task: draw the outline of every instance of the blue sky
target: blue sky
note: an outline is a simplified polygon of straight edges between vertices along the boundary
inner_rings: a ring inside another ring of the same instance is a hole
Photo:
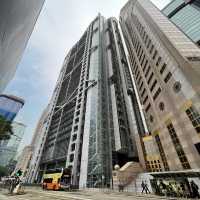
[[[71,47],[81,36],[91,21],[94,19],[99,11],[103,16],[108,17],[113,16],[118,17],[120,9],[128,0],[85,0],[81,5],[79,0],[60,0],[58,1],[46,0],[44,6],[37,22],[22,59],[19,65],[15,76],[6,89],[5,93],[15,95],[25,99],[25,105],[18,115],[15,121],[19,121],[23,123],[27,126],[20,150],[26,145],[30,143],[33,134],[39,118],[43,110],[47,105],[49,101],[65,56]],[[151,0],[160,8],[161,8],[171,0]]]

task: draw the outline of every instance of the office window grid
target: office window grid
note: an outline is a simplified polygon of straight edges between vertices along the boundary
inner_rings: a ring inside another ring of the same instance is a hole
[[[163,73],[166,69],[166,63],[164,63],[161,68],[160,70],[160,74],[164,74]]]
[[[160,160],[150,160],[152,161],[147,161],[147,165],[149,170],[152,172],[161,172],[162,170],[162,169],[161,165]]]
[[[186,111],[186,113],[192,124],[198,134],[200,134],[200,114],[196,111],[194,107],[190,106],[192,107],[189,107]]]
[[[149,103],[146,108],[145,111],[147,113],[151,107],[151,104]]]
[[[189,169],[191,168],[187,158],[184,151],[179,139],[174,128],[173,124],[171,123],[167,125],[167,128],[170,136],[174,145],[174,147],[176,151],[178,156],[183,168],[185,169]]]
[[[169,167],[165,153],[160,139],[159,135],[156,135],[155,138],[159,151],[163,164],[165,171],[169,171],[170,170]]]
[[[152,57],[154,61],[157,56],[158,56],[158,58],[156,62],[156,66],[158,67],[161,63],[162,59],[161,56],[158,55],[158,51],[155,47],[148,35],[145,31],[145,29],[142,25],[138,19],[136,15],[132,14],[131,13],[133,20],[133,24],[134,22],[135,26],[140,34],[141,38],[142,38],[144,43],[147,48],[148,49],[151,45],[150,51],[149,49],[149,53],[152,54],[154,52],[153,56]],[[172,77],[172,73],[170,72],[168,72],[168,73],[164,79],[164,82],[167,83],[170,79]],[[160,70],[160,74],[164,74],[163,73],[166,69],[166,63],[163,63],[162,68]],[[145,75],[145,77],[148,76],[148,71]],[[149,40],[147,43],[147,39],[149,38]],[[145,37],[146,36],[148,37]]]
[[[154,73],[152,72],[147,82],[149,85],[153,77]]]
[[[151,93],[155,87],[157,83],[157,80],[155,79],[150,89]]]
[[[161,88],[159,87],[155,94],[153,96],[153,100],[155,101],[161,92]]]
[[[170,72],[168,72],[168,73],[164,79],[164,82],[167,83],[170,79],[172,77],[172,73]]]

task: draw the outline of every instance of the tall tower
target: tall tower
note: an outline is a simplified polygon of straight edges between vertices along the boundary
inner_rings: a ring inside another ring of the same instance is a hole
[[[58,91],[47,131],[47,135],[40,163],[40,176],[48,169],[62,168],[68,166],[72,166],[72,180],[73,184],[83,187],[91,187],[110,186],[112,178],[112,169],[115,164],[124,165],[127,161],[132,160],[138,161],[138,157],[135,142],[135,134],[137,130],[134,125],[135,119],[135,115],[132,106],[133,88],[128,68],[128,64],[126,58],[120,36],[117,21],[112,18],[107,20],[99,14],[89,26],[81,38],[72,48],[65,59],[58,84]]]
[[[196,168],[200,167],[200,98],[200,67],[200,49],[148,0],[131,0],[122,8],[120,16],[120,22],[129,53],[131,64],[131,68],[144,112],[150,134],[142,138],[142,144],[144,145],[146,152],[145,160],[149,171],[178,170]]]
[[[1,94],[9,82],[13,77],[15,73],[26,46],[34,27],[43,5],[45,0],[17,0],[19,1],[11,0],[2,0],[0,3],[0,92]]]

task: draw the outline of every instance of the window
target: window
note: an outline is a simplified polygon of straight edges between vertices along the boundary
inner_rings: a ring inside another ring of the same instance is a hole
[[[148,112],[151,106],[151,104],[149,103],[146,108],[145,111],[146,112]]]
[[[150,54],[151,54],[154,48],[154,47],[153,43],[150,50]]]
[[[159,55],[157,62],[156,61],[156,66],[160,66],[159,65],[161,61],[161,57]]]
[[[161,158],[163,162],[164,167],[166,171],[169,171],[169,167],[166,157],[162,144],[160,140],[160,139],[159,135],[156,135],[155,138],[158,148],[158,149],[160,153]],[[160,164],[160,161],[159,162]]]
[[[74,151],[75,149],[75,144],[74,142],[71,146],[71,151]]]
[[[166,63],[164,63],[160,71],[160,74],[163,74],[164,70],[165,72],[166,67]]]
[[[148,35],[146,33],[145,41],[144,41],[145,43],[145,45],[148,39]]]
[[[149,65],[145,74],[145,77],[147,77],[149,73],[151,66]]]
[[[136,76],[136,81],[138,79],[139,75],[140,71],[139,73],[139,69]]]
[[[148,95],[147,95],[144,100],[143,102],[143,106],[145,104],[148,98]]]
[[[167,128],[170,136],[174,145],[174,147],[176,151],[180,161],[184,169],[189,169],[191,168],[186,156],[181,144],[174,128],[173,124],[171,122],[168,126],[167,124]]]
[[[140,55],[141,47],[142,46],[139,46],[139,50],[137,52],[138,57]]]
[[[146,90],[144,87],[142,94],[140,95],[143,97]]]
[[[157,80],[155,80],[152,85],[150,89],[151,93],[155,87],[157,83]]]
[[[173,73],[169,72],[164,79],[165,83],[167,83],[170,79],[172,75],[172,74]]]
[[[157,100],[156,99],[159,95],[161,91],[161,90],[160,86],[154,95],[153,98],[153,100]]]
[[[72,138],[72,141],[75,141],[77,138],[77,134],[74,134]]]
[[[139,75],[139,70],[137,68],[137,73],[135,79],[136,77],[136,81]]]
[[[78,130],[78,126],[77,124],[74,128],[74,131],[77,131]]]
[[[146,67],[148,63],[148,61],[147,59],[143,68],[143,72],[145,72]]]
[[[196,143],[195,146],[199,154],[200,154],[200,143]]]
[[[153,61],[156,57],[158,52],[157,51],[156,49],[153,56]]]
[[[154,73],[152,72],[149,78],[147,83],[149,84],[151,81],[153,77]]]
[[[78,104],[77,109],[80,109],[81,105],[82,104]]]
[[[141,63],[141,67],[143,64],[145,59],[145,55],[144,53],[143,58]]]
[[[194,109],[195,108],[191,106],[191,107],[186,110],[186,113],[191,122],[197,133],[200,133],[200,116],[198,112]]]
[[[140,90],[141,90],[143,85],[143,81],[142,81],[140,86],[139,89]]]
[[[76,118],[75,121],[75,123],[78,123],[79,122],[79,118]]]
[[[74,160],[74,154],[71,154],[70,157],[70,162],[73,162]]]
[[[139,86],[142,78],[141,76],[140,76],[138,80],[138,84]]]

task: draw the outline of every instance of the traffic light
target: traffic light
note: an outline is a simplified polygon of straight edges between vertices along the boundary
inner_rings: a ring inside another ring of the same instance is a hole
[[[19,177],[20,176],[21,176],[23,172],[19,169],[15,174],[15,175]]]

